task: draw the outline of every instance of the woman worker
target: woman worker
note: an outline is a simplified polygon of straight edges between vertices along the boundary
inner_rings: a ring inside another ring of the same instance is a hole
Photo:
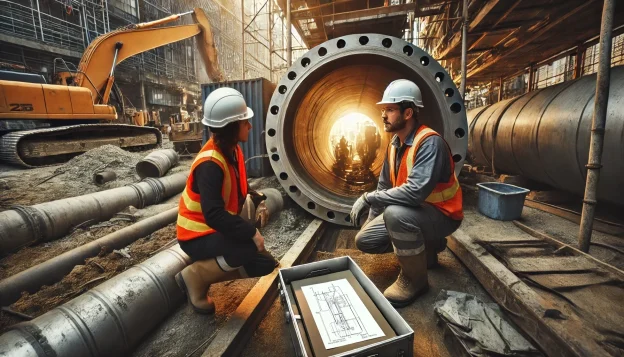
[[[253,117],[253,111],[247,106],[241,93],[231,88],[219,88],[209,95],[204,105],[204,115],[202,123],[210,128],[211,137],[195,158],[185,188],[180,199],[177,223],[177,236],[180,247],[192,259],[192,263],[175,276],[176,282],[186,294],[190,303],[196,312],[208,314],[215,311],[214,303],[208,294],[210,285],[219,282],[250,277],[257,277],[266,275],[273,271],[278,262],[264,249],[264,238],[251,222],[239,216],[246,201],[257,206],[266,196],[250,191],[247,182],[244,156],[238,142],[246,142],[252,126],[249,120]],[[249,193],[251,200],[246,199]]]

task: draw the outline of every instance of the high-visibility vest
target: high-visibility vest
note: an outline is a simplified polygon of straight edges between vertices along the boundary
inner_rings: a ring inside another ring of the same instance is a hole
[[[234,167],[227,160],[214,141],[211,138],[204,146],[196,157],[191,167],[190,173],[184,190],[180,199],[178,216],[177,221],[177,239],[184,241],[189,240],[210,234],[216,230],[207,225],[202,211],[199,194],[192,191],[194,179],[194,171],[199,164],[208,161],[212,161],[218,164],[224,173],[223,183],[221,193],[225,206],[226,211],[233,215],[239,215],[239,196],[238,189],[242,189],[242,197],[247,196],[247,180],[243,152],[239,145],[236,146],[235,154],[237,158],[238,168],[238,181]]]
[[[462,196],[462,192],[456,176],[454,162],[448,149],[451,169],[451,176],[448,182],[438,183],[425,201],[433,205],[448,217],[457,220],[463,219]],[[423,141],[428,137],[439,134],[425,125],[421,125],[414,135],[413,144],[403,156],[397,172],[395,165],[396,155],[396,149],[393,144],[389,144],[388,157],[390,176],[393,188],[405,184],[415,162],[418,150]]]

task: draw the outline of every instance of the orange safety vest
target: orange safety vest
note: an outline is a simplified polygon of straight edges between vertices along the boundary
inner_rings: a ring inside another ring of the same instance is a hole
[[[449,158],[451,165],[452,176],[448,182],[436,184],[431,194],[427,197],[425,201],[433,205],[448,217],[457,220],[463,219],[462,196],[462,192],[456,176],[454,163],[449,149]],[[391,144],[389,145],[388,158],[390,169],[390,176],[393,187],[396,187],[405,184],[414,164],[418,150],[421,144],[427,137],[439,134],[425,125],[421,125],[421,127],[416,131],[412,145],[407,152],[403,155],[397,174],[395,168],[396,148]]]
[[[216,230],[207,225],[201,208],[200,199],[200,195],[192,191],[194,179],[193,173],[196,167],[200,164],[207,161],[212,161],[218,164],[224,172],[224,178],[221,192],[225,206],[226,211],[233,215],[237,215],[239,211],[238,189],[241,188],[243,197],[247,196],[247,180],[243,152],[239,145],[236,146],[236,153],[239,177],[238,182],[234,167],[228,163],[223,154],[211,138],[204,146],[196,157],[191,167],[191,170],[179,203],[179,211],[177,221],[177,236],[178,240],[185,241],[210,234],[216,232]]]

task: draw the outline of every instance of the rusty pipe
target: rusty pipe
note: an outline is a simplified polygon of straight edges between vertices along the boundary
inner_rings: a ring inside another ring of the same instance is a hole
[[[592,134],[592,119],[596,89],[596,75],[587,75],[576,80],[565,82],[496,103],[486,107],[476,108],[469,111],[469,152],[475,163],[496,168],[496,172],[519,175],[549,185],[557,189],[583,196],[587,171],[585,166],[589,159],[590,138]],[[624,146],[621,141],[624,136],[624,100],[624,65],[611,68],[609,96],[606,117],[608,128],[604,134],[604,151],[600,179],[598,183],[597,200],[619,204],[624,203],[624,191],[619,188],[624,174]]]
[[[17,301],[25,290],[31,294],[37,291],[44,285],[50,285],[59,281],[77,265],[84,264],[85,259],[98,255],[104,249],[110,250],[122,248],[140,238],[148,235],[176,221],[179,208],[175,207],[166,211],[145,219],[100,238],[71,250],[0,281],[0,306],[7,306]]]
[[[0,212],[0,255],[12,252],[24,246],[38,242],[54,240],[64,236],[71,228],[87,222],[99,222],[110,219],[114,214],[129,206],[140,208],[159,202],[182,191],[185,186],[188,172],[156,179],[149,178],[138,183],[122,187],[81,196],[43,203],[32,206],[17,206],[10,210]]]
[[[156,326],[183,301],[183,295],[173,277],[191,261],[187,255],[176,245],[133,267],[66,303],[32,320],[11,326],[4,334],[0,335],[0,356],[127,356],[147,333]]]

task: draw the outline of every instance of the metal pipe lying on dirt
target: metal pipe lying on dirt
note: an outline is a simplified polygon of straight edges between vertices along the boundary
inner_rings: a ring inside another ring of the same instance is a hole
[[[31,293],[38,291],[44,285],[50,285],[59,281],[77,265],[84,264],[86,259],[98,255],[103,248],[109,251],[122,248],[142,237],[146,236],[176,221],[179,209],[175,207],[151,217],[66,252],[42,263],[29,268],[5,279],[0,282],[0,306],[6,306],[16,302],[24,291]]]
[[[94,174],[93,178],[94,182],[98,185],[102,185],[105,183],[116,180],[117,176],[115,172],[113,171],[102,171]]]
[[[4,334],[0,335],[0,356],[122,356],[129,355],[133,348],[137,346],[145,335],[166,318],[169,313],[181,303],[183,296],[173,277],[191,261],[177,244],[173,247],[165,250],[66,303],[32,320],[11,326]],[[279,210],[270,212],[271,217],[283,207],[282,195],[275,189],[259,190],[267,195],[266,208]],[[164,217],[175,210],[171,209],[153,217]]]
[[[137,173],[141,178],[150,177],[156,178],[157,177],[161,177],[165,175],[169,169],[176,165],[179,161],[179,155],[174,149],[165,149],[163,150],[154,151],[138,162],[135,167]]]
[[[42,242],[54,240],[64,236],[71,228],[88,221],[99,222],[110,219],[114,214],[129,206],[140,208],[157,203],[182,191],[185,186],[188,172],[184,172],[157,179],[151,178],[146,179],[141,182],[118,188],[70,198],[43,203],[32,206],[16,206],[10,210],[0,212],[0,255],[12,252],[24,246],[37,242]]]
[[[133,267],[66,303],[28,322],[24,322],[11,326],[4,334],[0,335],[0,356],[127,356],[147,333],[156,326],[183,301],[183,295],[173,277],[191,261],[177,245]]]
[[[50,285],[59,281],[77,265],[84,264],[85,259],[96,256],[104,249],[108,251],[125,247],[138,239],[146,236],[176,221],[179,209],[175,207],[143,220],[71,250],[0,281],[0,306],[7,306],[19,300],[23,291],[33,293],[37,291],[44,285]],[[268,189],[258,190],[267,196],[266,204],[269,217],[281,211],[283,207],[283,198],[278,190],[270,188]]]

